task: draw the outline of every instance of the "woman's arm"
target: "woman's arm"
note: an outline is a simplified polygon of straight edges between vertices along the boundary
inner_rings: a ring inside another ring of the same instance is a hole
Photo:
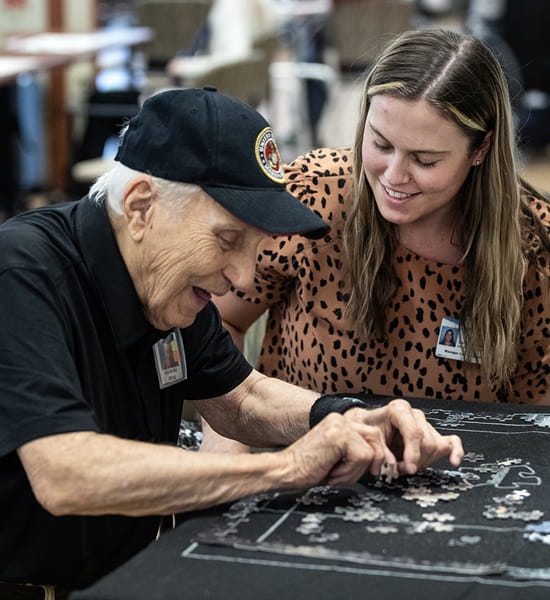
[[[213,298],[214,303],[220,312],[223,322],[224,327],[229,331],[235,343],[242,352],[244,348],[244,337],[250,326],[268,309],[268,304],[264,302],[255,303],[246,301],[238,296],[233,292],[230,292],[222,296]]]

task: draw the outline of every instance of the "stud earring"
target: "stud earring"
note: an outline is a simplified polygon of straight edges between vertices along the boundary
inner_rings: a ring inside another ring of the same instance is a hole
[[[478,159],[477,159],[474,164],[476,165],[474,166],[479,166],[481,163],[482,162]]]

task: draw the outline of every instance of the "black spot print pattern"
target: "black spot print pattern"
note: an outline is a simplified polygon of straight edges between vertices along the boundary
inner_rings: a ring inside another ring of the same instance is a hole
[[[549,255],[542,250],[535,234],[527,231],[525,235],[529,265],[524,285],[523,329],[518,352],[518,366],[512,382],[512,391],[508,396],[482,383],[479,368],[476,364],[436,357],[435,353],[442,317],[458,318],[462,306],[464,285],[462,268],[425,259],[402,247],[398,248],[394,257],[394,268],[401,283],[387,314],[388,342],[360,339],[353,326],[344,316],[350,288],[347,277],[342,237],[352,186],[351,179],[352,159],[350,150],[319,149],[299,158],[286,169],[288,189],[305,204],[331,224],[331,232],[322,240],[308,240],[299,236],[273,238],[263,245],[258,260],[254,297],[235,292],[252,302],[262,301],[270,303],[270,314],[258,368],[264,373],[322,392],[361,392],[408,397],[434,397],[460,400],[509,401],[527,403],[541,403],[548,387],[550,352],[550,309],[548,297]],[[546,225],[550,227],[548,203],[531,198],[525,200]]]

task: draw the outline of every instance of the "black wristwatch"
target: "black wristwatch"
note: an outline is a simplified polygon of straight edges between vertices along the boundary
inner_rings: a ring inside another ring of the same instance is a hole
[[[310,429],[317,425],[328,413],[335,412],[342,414],[353,408],[366,408],[366,404],[360,399],[356,397],[329,395],[322,395],[315,401],[310,410],[309,419]]]

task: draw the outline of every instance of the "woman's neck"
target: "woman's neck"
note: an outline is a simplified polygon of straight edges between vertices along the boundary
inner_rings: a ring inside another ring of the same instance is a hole
[[[424,258],[438,262],[455,265],[459,263],[463,253],[462,249],[459,243],[457,234],[453,226],[441,227],[441,224],[435,227],[418,226],[413,224],[398,226],[398,240],[399,244],[416,254]]]

